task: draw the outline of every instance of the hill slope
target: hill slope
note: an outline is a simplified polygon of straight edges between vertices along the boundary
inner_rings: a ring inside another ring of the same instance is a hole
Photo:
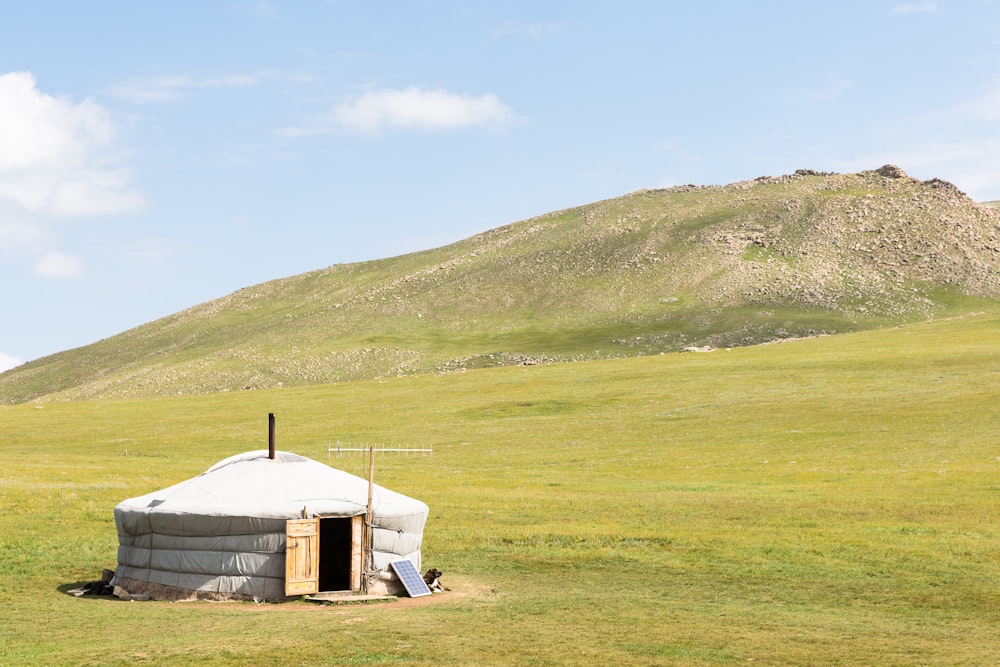
[[[723,186],[688,186],[644,191],[511,224],[438,249],[364,263],[340,265],[251,287],[98,342],[35,361],[0,375],[0,402],[198,393],[338,381],[483,366],[657,353],[690,347],[746,345],[799,336],[857,330],[943,314],[962,298],[1000,299],[1000,228],[996,211],[973,202],[951,184],[936,179],[922,182],[890,166],[857,174],[824,174],[807,170]]]

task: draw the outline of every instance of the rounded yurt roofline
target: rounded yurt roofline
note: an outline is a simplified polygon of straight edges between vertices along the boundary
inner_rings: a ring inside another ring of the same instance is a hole
[[[315,553],[320,577],[326,567],[328,583],[347,581],[345,588],[356,589],[367,583],[389,589],[393,578],[389,565],[393,559],[408,558],[419,568],[423,528],[430,510],[424,503],[351,474],[294,453],[270,449],[246,452],[223,459],[200,475],[161,490],[122,501],[114,510],[119,539],[119,559],[115,582],[130,593],[146,592],[154,597],[184,597],[285,599],[302,591],[291,593],[287,584],[301,538]],[[291,522],[306,519],[314,538],[290,532]],[[367,527],[369,487],[371,495],[370,519]]]

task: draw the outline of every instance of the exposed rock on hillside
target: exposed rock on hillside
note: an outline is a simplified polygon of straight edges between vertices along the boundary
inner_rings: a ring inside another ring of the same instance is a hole
[[[437,250],[359,264],[341,265],[247,288],[87,347],[35,361],[0,376],[0,402],[106,396],[122,397],[253,389],[502,365],[540,363],[742,345],[875,327],[941,313],[958,298],[1000,299],[1000,224],[994,208],[976,204],[952,184],[936,179],[920,182],[892,164],[857,174],[836,174],[804,169],[780,177],[765,176],[724,186],[686,186],[642,191],[504,226]]]
[[[874,171],[879,175],[888,178],[906,178],[907,176],[902,169],[894,165],[884,165],[884,166]]]

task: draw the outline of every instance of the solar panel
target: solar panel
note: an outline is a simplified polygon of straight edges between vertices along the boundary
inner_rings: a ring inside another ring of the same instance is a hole
[[[410,597],[417,597],[431,594],[430,590],[410,559],[400,559],[390,563],[391,567],[404,586]]]

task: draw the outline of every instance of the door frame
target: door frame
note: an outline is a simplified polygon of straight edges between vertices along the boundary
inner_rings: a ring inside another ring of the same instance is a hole
[[[358,591],[362,589],[364,566],[365,514],[348,517],[325,517],[319,516],[308,519],[286,519],[286,530],[285,595],[290,597],[318,593],[319,583],[319,573],[322,556],[320,549],[320,520],[340,518],[351,520],[350,563],[349,583],[351,591]]]

